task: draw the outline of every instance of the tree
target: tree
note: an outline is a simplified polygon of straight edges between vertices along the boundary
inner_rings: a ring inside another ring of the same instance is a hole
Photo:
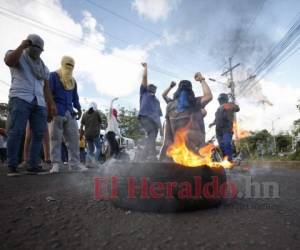
[[[136,141],[141,138],[142,135],[140,131],[138,118],[138,113],[137,109],[129,110],[123,107],[119,109],[119,113],[118,117],[120,122],[119,126],[121,131],[121,134],[125,137],[131,138],[135,140]]]

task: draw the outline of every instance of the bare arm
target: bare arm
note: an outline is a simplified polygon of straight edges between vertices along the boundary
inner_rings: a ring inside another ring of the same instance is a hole
[[[168,96],[168,94],[173,87],[175,87],[176,83],[172,81],[169,87],[163,92],[162,96],[163,98],[166,102],[167,103],[171,101],[171,100]]]
[[[195,80],[200,82],[201,86],[202,84],[203,97],[201,99],[201,103],[204,108],[213,98],[213,96],[209,87],[205,80],[205,79],[200,72],[199,72],[195,74]]]
[[[7,54],[6,55],[4,59],[4,63],[5,62],[7,66],[12,67],[14,67],[18,65],[19,61],[24,49],[28,48],[30,46],[31,42],[30,40],[23,40],[19,47]]]
[[[109,116],[113,115],[112,114],[113,106],[114,101],[118,100],[117,96],[116,98],[112,99],[110,105],[109,112]]]
[[[148,83],[147,68],[147,63],[142,63],[143,68],[144,68],[142,80],[142,85],[145,87],[147,87]]]

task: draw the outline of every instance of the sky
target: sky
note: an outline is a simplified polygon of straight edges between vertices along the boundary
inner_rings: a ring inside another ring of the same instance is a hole
[[[149,66],[149,82],[158,85],[157,96],[160,100],[163,113],[166,106],[161,97],[163,90],[168,87],[171,81],[178,82],[183,79],[191,80],[196,94],[202,95],[201,86],[193,80],[194,74],[199,71],[207,78],[217,78],[218,82],[207,81],[213,93],[214,100],[206,106],[208,114],[205,120],[208,135],[213,134],[213,130],[208,128],[208,124],[213,121],[215,112],[218,106],[217,97],[221,92],[230,92],[225,83],[229,78],[220,76],[228,67],[228,58],[232,57],[233,65],[241,63],[232,73],[237,86],[237,101],[241,109],[238,115],[239,125],[244,129],[253,131],[266,128],[271,131],[273,122],[275,132],[291,130],[293,121],[299,118],[299,112],[296,108],[300,93],[300,77],[299,70],[300,54],[298,49],[286,60],[264,76],[257,86],[242,94],[240,93],[244,82],[252,73],[258,64],[283,37],[300,14],[300,1],[292,0],[122,0],[0,0],[0,54],[3,59],[7,50],[14,49],[31,33],[39,34],[45,40],[45,50],[41,56],[51,72],[60,68],[60,60],[63,55],[71,55],[75,60],[74,75],[77,81],[81,105],[85,108],[94,100],[102,111],[108,109],[111,98],[119,97],[115,107],[139,108],[139,87],[142,75],[141,62],[146,61]],[[7,102],[10,80],[9,68],[0,59],[0,102]]]

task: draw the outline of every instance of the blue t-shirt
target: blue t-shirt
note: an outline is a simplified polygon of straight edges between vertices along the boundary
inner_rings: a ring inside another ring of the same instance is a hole
[[[77,84],[75,84],[75,88],[71,90],[66,90],[60,80],[60,78],[57,72],[51,72],[49,78],[49,86],[53,96],[54,102],[56,103],[57,113],[60,116],[64,116],[67,110],[68,111],[73,115],[76,113],[74,112],[73,107],[77,109],[77,110],[81,109],[81,108],[77,91]]]
[[[160,116],[162,116],[162,112],[160,107],[160,103],[158,99],[151,93],[147,90],[147,88],[142,85],[141,84],[140,91],[140,107],[139,116],[144,116],[149,118],[155,122],[159,127],[160,125]]]

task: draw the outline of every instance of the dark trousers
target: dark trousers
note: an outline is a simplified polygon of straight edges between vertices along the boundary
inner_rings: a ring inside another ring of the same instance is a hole
[[[159,129],[156,123],[149,118],[147,117],[139,117],[139,120],[141,128],[145,131],[146,135],[143,152],[142,156],[146,158],[143,159],[149,158],[152,158],[156,156],[156,138],[158,133],[158,129]]]
[[[118,155],[120,151],[119,144],[116,139],[116,134],[114,132],[110,131],[106,134],[106,138],[109,144],[109,148],[107,153],[107,157],[109,158],[114,156],[118,156]]]
[[[19,155],[20,151],[23,147],[23,138],[25,131],[28,119],[32,130],[32,136],[29,151],[29,162],[30,167],[37,167],[38,165],[40,151],[41,149],[43,136],[46,129],[47,123],[47,112],[45,107],[38,106],[35,99],[31,104],[19,98],[15,97],[9,100],[8,109],[9,113],[8,130],[7,146],[8,166],[11,168],[16,168],[19,163]]]
[[[226,156],[228,157],[228,160],[232,160],[232,156],[233,152],[232,147],[232,138],[233,134],[231,133],[223,133],[225,134],[217,135],[217,137],[218,143],[220,147],[223,154],[223,157]]]
[[[6,160],[7,158],[7,152],[6,148],[0,148],[0,159],[3,164]]]

